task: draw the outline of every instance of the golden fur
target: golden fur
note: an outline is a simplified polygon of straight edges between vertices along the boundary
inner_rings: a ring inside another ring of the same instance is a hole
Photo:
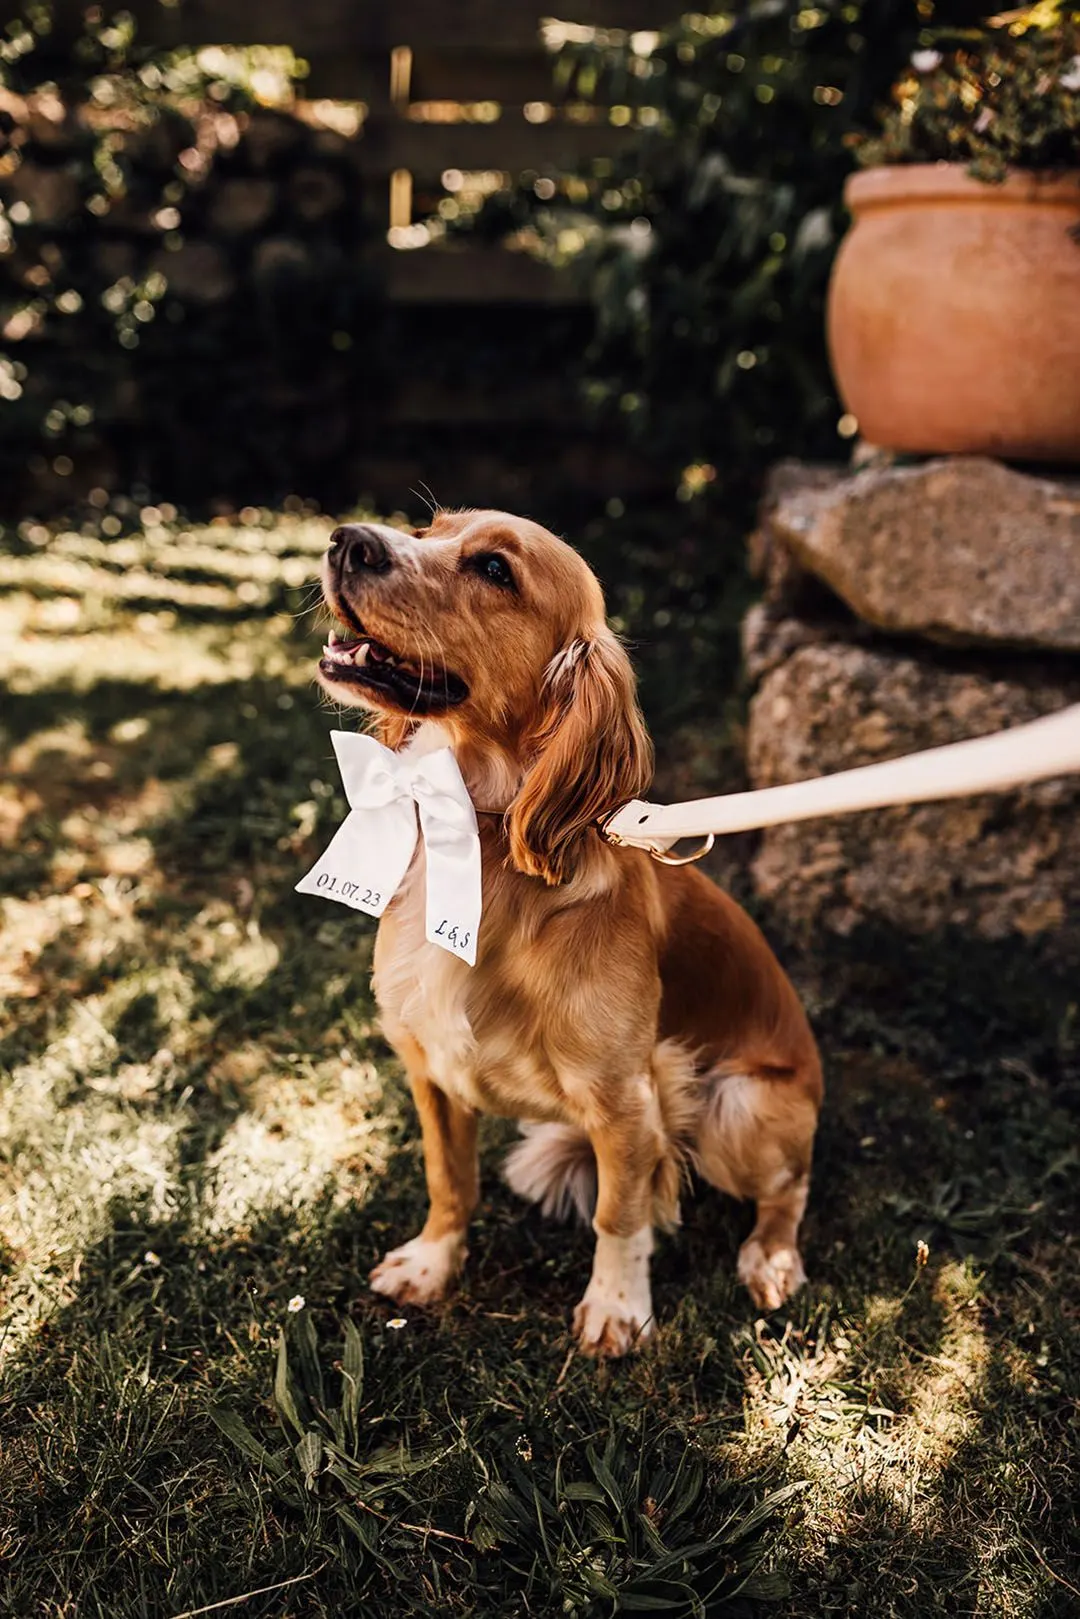
[[[688,1162],[725,1191],[757,1202],[757,1221],[740,1254],[739,1272],[758,1306],[774,1309],[804,1279],[796,1235],[805,1203],[822,1080],[815,1043],[797,996],[758,929],[736,904],[692,867],[664,868],[646,854],[604,843],[596,819],[647,788],[652,759],[627,655],[607,626],[599,583],[574,550],[532,522],[498,512],[445,512],[413,536],[369,524],[337,531],[324,576],[325,598],[338,620],[397,655],[418,681],[415,703],[320,664],[320,679],[336,699],[368,707],[387,746],[423,751],[452,746],[481,817],[484,907],[475,968],[424,941],[422,853],[379,925],[374,982],[386,1032],[406,1066],[421,1125],[431,1211],[420,1235],[388,1255],[372,1274],[373,1287],[402,1302],[431,1302],[442,1295],[465,1258],[465,1229],[477,1201],[476,1114],[485,1111],[533,1122],[507,1168],[511,1185],[548,1207],[595,1204],[596,1262],[574,1326],[584,1350],[620,1354],[652,1330],[648,1269],[652,1224],[675,1224],[680,1186]]]

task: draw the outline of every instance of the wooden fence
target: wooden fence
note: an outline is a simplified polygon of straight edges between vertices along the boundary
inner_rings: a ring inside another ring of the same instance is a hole
[[[445,194],[443,175],[550,173],[592,158],[612,155],[633,133],[612,123],[609,108],[561,104],[553,86],[552,57],[543,45],[542,26],[551,9],[533,0],[307,0],[128,0],[142,37],[161,46],[285,45],[310,64],[304,96],[362,103],[365,111],[359,135],[361,167],[369,191],[386,197],[386,223],[402,245],[381,255],[388,295],[396,302],[541,304],[575,299],[565,280],[521,254],[444,244],[418,249],[404,245],[402,230]],[[678,0],[556,0],[574,25],[653,32],[679,12]]]
[[[660,487],[661,480],[638,452],[585,428],[566,358],[587,344],[592,317],[573,281],[523,253],[446,238],[418,248],[419,224],[469,175],[517,176],[531,169],[539,178],[618,151],[634,132],[608,109],[560,101],[541,28],[552,7],[543,0],[126,0],[141,39],[159,47],[286,46],[309,64],[303,98],[361,104],[354,156],[364,210],[386,227],[386,239],[374,254],[395,323],[395,340],[411,361],[357,448],[355,487],[390,505],[424,478],[449,502],[525,505],[536,491],[583,491],[589,499]],[[572,25],[652,33],[678,14],[678,0],[554,0]],[[62,25],[72,26],[84,0],[56,0]],[[430,354],[437,363],[418,375],[415,354]],[[469,360],[470,346],[487,357],[478,367]]]

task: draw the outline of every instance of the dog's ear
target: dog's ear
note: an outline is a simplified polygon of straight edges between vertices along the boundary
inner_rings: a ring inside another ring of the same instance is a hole
[[[532,761],[508,814],[511,860],[517,870],[555,885],[572,873],[576,843],[593,822],[644,791],[652,774],[652,749],[636,697],[636,685],[629,659],[614,635],[605,629],[595,637],[570,643],[548,666],[540,720],[531,740]]]

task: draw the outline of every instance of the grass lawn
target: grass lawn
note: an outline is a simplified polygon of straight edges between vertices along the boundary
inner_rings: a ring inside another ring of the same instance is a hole
[[[536,1614],[609,1614],[614,1606],[672,1614],[1052,1616],[1080,1613],[1080,1291],[1077,978],[1030,946],[773,936],[812,1009],[830,1080],[804,1249],[812,1282],[789,1312],[759,1320],[732,1275],[750,1213],[704,1189],[654,1261],[659,1337],[641,1359],[599,1369],[571,1353],[567,1322],[589,1272],[589,1235],[547,1226],[501,1187],[495,1170],[510,1129],[489,1120],[483,1134],[486,1183],[465,1284],[442,1310],[398,1318],[364,1289],[369,1266],[421,1220],[422,1175],[417,1132],[399,1070],[376,1031],[367,981],[373,923],[291,890],[344,811],[311,665],[318,638],[303,608],[328,524],[249,513],[250,523],[116,540],[35,530],[0,557],[0,631],[4,652],[0,1018],[0,1613],[23,1616]],[[647,700],[662,749],[661,792],[681,796],[733,779],[730,731],[714,718],[719,667],[676,569],[629,538],[615,604],[643,647]],[[742,893],[742,845],[725,852],[721,875]]]

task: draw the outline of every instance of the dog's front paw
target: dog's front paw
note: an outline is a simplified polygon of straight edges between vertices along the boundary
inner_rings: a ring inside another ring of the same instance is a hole
[[[739,1278],[748,1289],[754,1302],[759,1308],[769,1311],[778,1309],[807,1280],[798,1249],[793,1246],[781,1246],[768,1252],[755,1237],[751,1236],[740,1248],[737,1271]]]
[[[574,1334],[583,1353],[596,1358],[619,1357],[639,1347],[652,1335],[654,1324],[648,1297],[636,1304],[592,1295],[590,1289],[575,1309],[573,1323]]]
[[[582,1352],[598,1358],[620,1356],[639,1346],[651,1335],[653,1327],[649,1264],[653,1243],[651,1228],[645,1226],[628,1236],[619,1236],[598,1228],[592,1275],[583,1298],[575,1311],[573,1328]]]
[[[388,1253],[372,1271],[369,1278],[372,1289],[402,1304],[431,1305],[441,1300],[464,1264],[467,1253],[464,1232],[452,1232],[435,1240],[418,1236]]]

